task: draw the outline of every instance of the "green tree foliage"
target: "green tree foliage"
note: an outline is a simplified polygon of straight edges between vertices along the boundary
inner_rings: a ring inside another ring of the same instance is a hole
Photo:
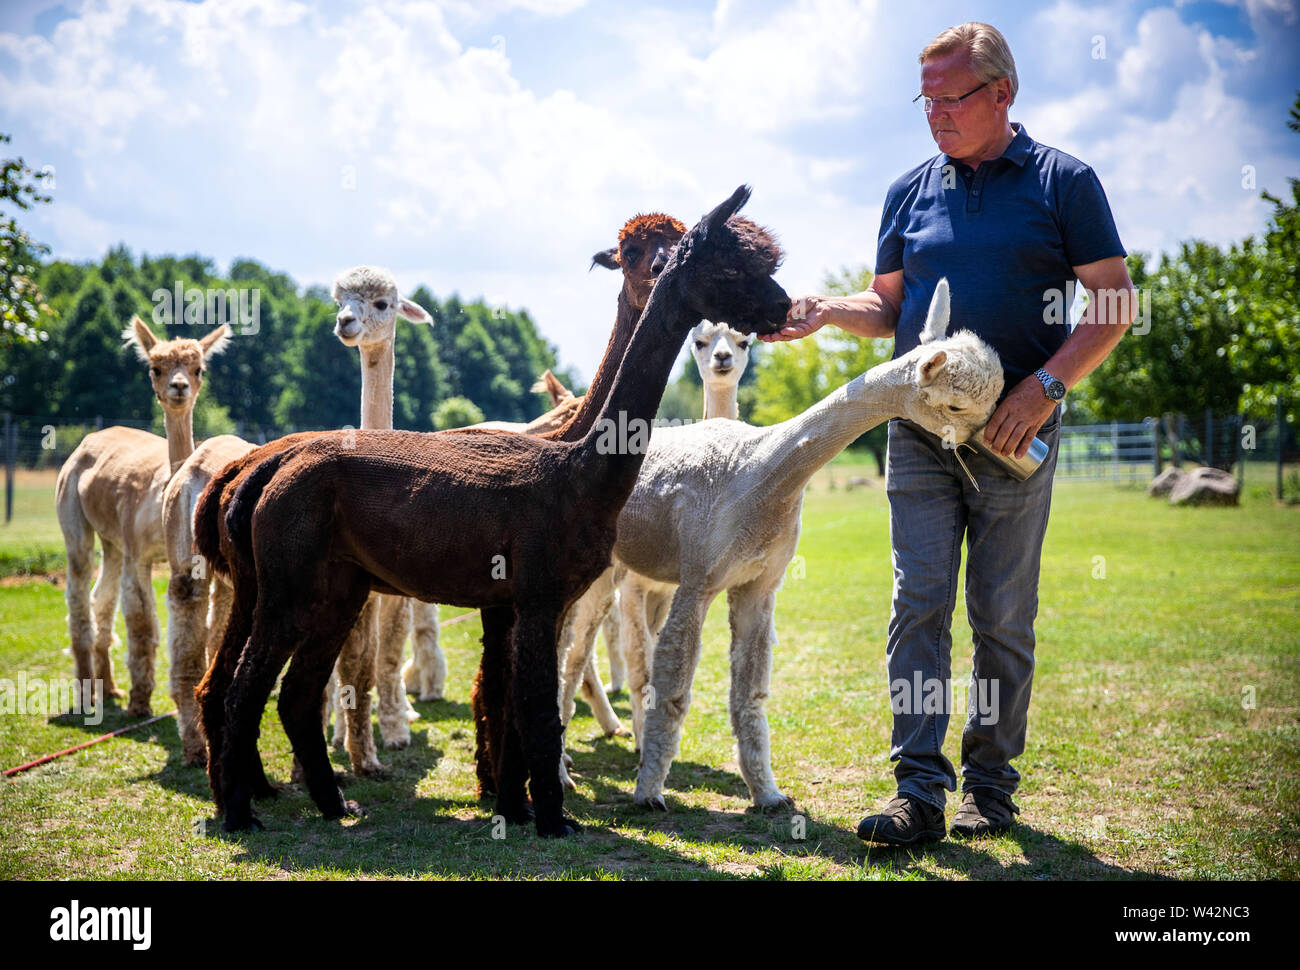
[[[197,436],[235,430],[250,436],[300,429],[356,426],[359,422],[360,374],[356,350],[343,346],[333,334],[336,309],[325,286],[302,291],[291,278],[249,258],[237,258],[223,277],[213,261],[201,255],[138,257],[120,245],[109,250],[99,264],[55,262],[37,267],[32,279],[44,290],[49,307],[44,340],[0,340],[0,410],[67,421],[122,420],[150,424],[157,412],[145,370],[120,335],[135,312],[161,337],[198,337],[223,320],[231,323],[234,335],[223,354],[213,359],[195,416]],[[528,312],[487,307],[482,301],[465,303],[455,294],[442,304],[423,286],[410,297],[430,312],[434,327],[398,320],[395,350],[394,424],[401,429],[433,430],[435,406],[451,397],[464,397],[491,419],[529,420],[549,407],[549,400],[529,390],[542,371],[555,368],[555,348],[542,338]],[[572,388],[572,375],[557,371],[557,377]],[[188,312],[192,296],[199,318]]]
[[[431,417],[436,430],[445,430],[464,427],[485,421],[483,413],[471,399],[455,396],[442,401],[435,409]]]
[[[0,159],[0,346],[49,339],[39,325],[40,317],[48,310],[36,279],[40,256],[48,251],[47,247],[33,241],[17,224],[14,210],[27,210],[36,204],[48,203],[51,198],[40,191],[48,179],[46,173],[33,171],[20,157]],[[0,144],[9,144],[10,135],[0,133]]]

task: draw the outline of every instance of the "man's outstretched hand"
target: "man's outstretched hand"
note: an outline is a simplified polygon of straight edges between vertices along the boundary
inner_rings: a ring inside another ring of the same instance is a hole
[[[1045,397],[1042,383],[1032,374],[1018,383],[995,411],[984,430],[984,438],[993,451],[1004,456],[1014,453],[1017,458],[1023,458],[1027,453],[1035,435],[1052,414],[1057,403]]]
[[[759,335],[759,339],[765,342],[780,342],[800,339],[815,332],[830,321],[830,310],[823,304],[821,296],[804,296],[794,300],[788,313],[786,326],[776,333]]]

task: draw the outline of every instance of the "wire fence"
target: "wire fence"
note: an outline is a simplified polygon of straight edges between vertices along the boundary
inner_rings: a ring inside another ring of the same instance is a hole
[[[1276,465],[1274,488],[1279,499],[1286,493],[1300,491],[1300,482],[1285,481],[1284,465],[1300,460],[1295,431],[1286,421],[1280,405],[1275,415],[1263,418],[1245,415],[1167,415],[1160,419],[1092,425],[1067,425],[1062,428],[1056,476],[1061,479],[1139,482],[1154,476],[1166,464],[1202,464],[1233,471],[1244,482],[1248,465],[1264,462]],[[88,433],[115,425],[156,431],[155,423],[98,417],[80,422],[46,416],[4,414],[2,444],[5,474],[5,523],[12,519],[16,471],[58,470]],[[261,444],[295,431],[319,428],[257,428],[237,424],[234,433],[248,441]],[[209,436],[211,430],[195,426],[196,440]]]

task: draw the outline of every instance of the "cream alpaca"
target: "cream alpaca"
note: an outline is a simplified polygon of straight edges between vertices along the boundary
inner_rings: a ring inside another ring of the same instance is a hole
[[[575,696],[580,682],[582,692],[602,730],[607,736],[627,734],[603,693],[620,690],[625,673],[618,632],[618,617],[615,608],[617,588],[623,581],[625,570],[611,566],[570,609],[558,641],[561,667],[560,711],[566,726],[575,711]],[[754,338],[733,329],[723,323],[703,321],[692,330],[688,344],[705,387],[704,418],[738,418],[738,384],[748,364],[750,346]],[[602,690],[594,664],[594,643],[597,632],[603,627],[611,671],[611,684]],[[565,769],[573,763],[566,753],[561,770],[562,781],[570,790],[576,787]]]
[[[621,640],[627,657],[634,727],[641,754],[635,798],[638,803],[665,809],[662,791],[690,701],[690,687],[701,650],[701,631],[709,603],[726,589],[732,631],[730,713],[742,773],[754,804],[763,810],[792,804],[778,788],[772,771],[765,705],[776,633],[773,621],[775,594],[797,545],[803,490],[812,475],[861,434],[891,417],[905,417],[956,445],[986,422],[1004,385],[997,353],[966,331],[945,339],[949,314],[947,282],[939,282],[919,347],[898,359],[871,369],[796,417],[772,427],[754,428],[737,422],[711,421],[688,427],[661,429],[652,439],[636,488],[619,518],[615,559],[629,569],[621,588]],[[664,621],[655,641],[657,617]]]
[[[149,367],[151,384],[163,409],[166,438],[132,428],[112,427],[86,436],[61,468],[56,487],[56,506],[68,558],[67,590],[68,618],[77,682],[102,681],[103,691],[111,696],[123,696],[114,681],[110,651],[113,640],[114,604],[119,592],[128,635],[127,663],[132,680],[128,714],[148,716],[155,677],[153,664],[160,634],[151,582],[151,564],[166,558],[163,521],[163,493],[170,477],[194,451],[192,411],[200,389],[206,359],[224,349],[231,331],[223,324],[200,339],[159,340],[137,316],[122,335]],[[89,589],[95,536],[101,538],[102,560],[93,591]],[[96,688],[95,704],[103,700]]]

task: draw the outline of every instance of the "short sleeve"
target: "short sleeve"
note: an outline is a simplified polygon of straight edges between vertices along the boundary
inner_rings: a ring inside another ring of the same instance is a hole
[[[1100,182],[1091,168],[1085,167],[1074,175],[1063,194],[1060,216],[1066,257],[1070,266],[1078,266],[1117,256],[1123,257],[1127,254],[1120,240],[1106,196]]]
[[[895,185],[888,194],[884,205],[878,239],[875,274],[879,275],[900,271],[903,267],[903,257],[904,241],[897,225],[898,210],[902,196]]]

